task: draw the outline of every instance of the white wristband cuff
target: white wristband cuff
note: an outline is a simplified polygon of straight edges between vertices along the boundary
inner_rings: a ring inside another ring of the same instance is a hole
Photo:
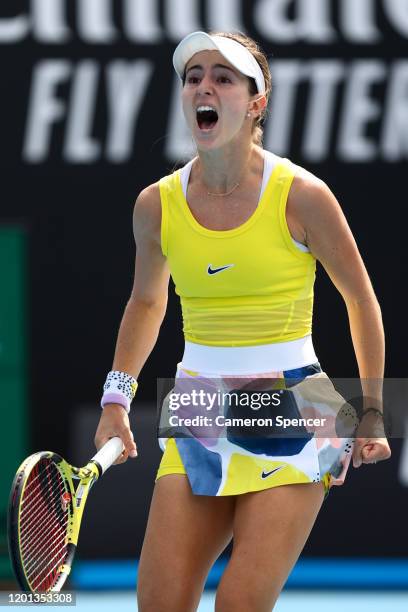
[[[128,413],[130,410],[130,405],[135,395],[137,387],[137,380],[125,372],[117,371],[110,371],[108,374],[104,387],[104,393],[101,402],[102,409],[107,403],[117,403],[123,406]]]

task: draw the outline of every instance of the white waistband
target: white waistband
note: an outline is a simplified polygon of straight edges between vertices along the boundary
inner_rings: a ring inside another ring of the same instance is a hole
[[[314,349],[311,335],[302,338],[287,342],[253,346],[233,347],[223,347],[203,345],[186,341],[184,353],[180,366],[184,368],[202,373],[223,374],[253,374],[266,372],[290,370],[312,364],[318,361]]]

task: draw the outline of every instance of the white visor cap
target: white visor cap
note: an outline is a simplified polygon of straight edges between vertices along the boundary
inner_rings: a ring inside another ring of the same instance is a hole
[[[218,50],[230,64],[243,74],[254,79],[257,86],[258,93],[265,94],[265,80],[260,66],[253,55],[250,53],[246,47],[234,40],[223,36],[212,36],[204,32],[198,31],[186,36],[178,45],[173,56],[173,65],[180,79],[183,79],[185,68],[188,62],[196,53],[207,50]]]

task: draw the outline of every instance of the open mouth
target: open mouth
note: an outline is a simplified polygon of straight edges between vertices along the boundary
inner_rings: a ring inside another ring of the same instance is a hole
[[[211,130],[215,126],[218,121],[218,114],[216,110],[212,108],[208,107],[200,107],[197,109],[196,116],[198,125],[201,130]]]

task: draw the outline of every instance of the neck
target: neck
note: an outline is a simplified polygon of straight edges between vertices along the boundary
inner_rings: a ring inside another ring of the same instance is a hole
[[[198,157],[199,171],[201,181],[208,194],[219,195],[227,195],[237,189],[239,185],[243,183],[248,172],[250,172],[250,162],[256,150],[256,146],[251,143],[247,146],[237,146],[236,143],[229,143],[228,145],[220,149],[209,151],[198,151]]]

